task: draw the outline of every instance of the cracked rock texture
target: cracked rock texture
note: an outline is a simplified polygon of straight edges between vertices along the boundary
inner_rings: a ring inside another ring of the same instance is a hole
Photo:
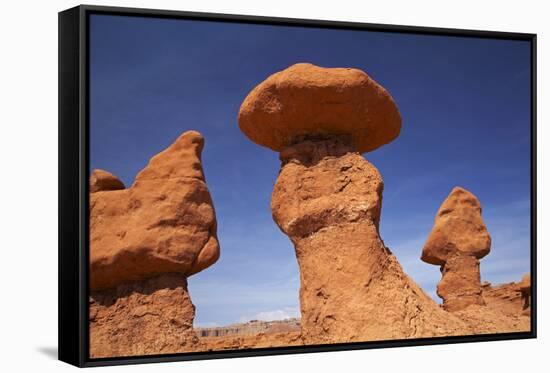
[[[423,248],[421,259],[428,263],[441,266],[442,278],[437,288],[437,293],[443,300],[443,304],[446,310],[451,311],[461,310],[473,304],[484,305],[480,277],[479,260],[490,252],[491,239],[481,216],[481,205],[478,199],[470,192],[463,188],[455,187],[440,207],[435,218],[434,226]]]
[[[517,283],[513,282],[509,283],[494,285],[494,286],[489,283],[484,283],[482,286],[482,295],[487,307],[499,310],[503,313],[510,316],[515,315],[529,315],[529,313],[524,313],[525,309],[528,308],[522,288],[523,280]]]
[[[198,132],[186,132],[165,150],[153,157],[128,189],[113,175],[101,170],[93,171],[90,183],[90,353],[92,357],[124,356],[351,342],[528,331],[530,327],[530,279],[500,287],[480,286],[479,259],[490,251],[490,238],[481,218],[481,207],[476,197],[462,188],[455,188],[438,212],[433,230],[423,250],[422,261],[442,266],[443,277],[437,291],[444,300],[444,307],[437,304],[407,275],[380,236],[383,181],[376,167],[360,155],[388,143],[399,135],[401,124],[399,113],[389,93],[362,71],[355,69],[327,69],[308,64],[298,64],[270,77],[247,96],[239,113],[239,127],[254,142],[280,152],[281,168],[273,191],[271,205],[273,219],[293,243],[300,270],[301,331],[276,332],[251,335],[199,336],[192,326],[195,312],[187,287],[187,277],[213,264],[219,257],[214,208],[206,184],[200,158],[204,140]]]
[[[396,258],[384,244],[379,234],[379,228],[383,183],[378,170],[355,150],[348,137],[331,137],[324,140],[308,140],[287,148],[281,153],[282,167],[273,192],[271,205],[274,219],[280,228],[294,243],[300,270],[301,287],[300,294],[302,335],[306,343],[328,343],[439,336],[459,333],[468,328],[463,322],[444,311],[415,284],[403,271]]]
[[[195,349],[198,339],[192,328],[195,310],[188,293],[186,276],[178,274],[165,274],[153,278],[120,285],[112,289],[92,292],[90,303],[90,354],[92,358],[173,353]]]
[[[453,311],[453,315],[466,322],[473,332],[471,334],[488,334],[515,332],[529,332],[531,328],[530,309],[524,309],[524,299],[521,292],[521,282],[518,283],[512,282],[493,286],[489,283],[484,283],[482,286],[483,305],[476,304],[472,304],[459,311]]]

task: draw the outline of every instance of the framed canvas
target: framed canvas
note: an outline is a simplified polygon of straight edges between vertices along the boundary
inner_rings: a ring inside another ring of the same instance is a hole
[[[536,35],[527,34],[91,6],[79,6],[59,13],[59,359],[80,367],[514,339],[536,338]]]

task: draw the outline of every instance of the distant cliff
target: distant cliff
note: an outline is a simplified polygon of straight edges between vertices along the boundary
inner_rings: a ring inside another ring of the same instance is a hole
[[[238,323],[220,327],[200,328],[196,328],[194,329],[199,337],[221,337],[235,335],[254,335],[262,333],[268,334],[275,333],[299,331],[300,329],[300,320],[296,318],[290,318],[290,319],[271,321],[264,321],[254,320],[244,323]]]

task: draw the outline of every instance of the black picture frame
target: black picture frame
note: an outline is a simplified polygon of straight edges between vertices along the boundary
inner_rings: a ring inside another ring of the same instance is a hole
[[[59,12],[59,69],[58,73],[59,95],[59,234],[58,258],[59,266],[58,280],[59,301],[58,328],[59,360],[81,367],[176,361],[273,355],[410,346],[536,338],[537,330],[536,190],[536,105],[537,99],[536,76],[536,34],[390,25],[237,15],[82,5]],[[324,345],[249,349],[245,350],[223,351],[90,359],[88,355],[89,348],[88,311],[88,245],[89,149],[89,109],[88,105],[89,69],[88,55],[89,41],[88,19],[91,14],[102,14],[242,23],[391,32],[529,41],[531,46],[531,257],[532,298],[531,331],[527,332],[383,341]]]

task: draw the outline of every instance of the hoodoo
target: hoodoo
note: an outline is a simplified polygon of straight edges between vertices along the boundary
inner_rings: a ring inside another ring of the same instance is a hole
[[[118,190],[125,189],[124,184],[114,175],[106,171],[98,169],[94,169],[90,177],[90,193],[96,193],[94,192],[113,190]]]
[[[433,228],[423,248],[421,259],[428,263],[441,266],[442,278],[437,288],[437,294],[442,298],[445,309],[449,311],[459,311],[473,304],[484,305],[480,277],[479,260],[489,253],[491,245],[491,240],[481,215],[481,206],[479,200],[471,192],[459,187],[455,187],[438,210]]]
[[[394,140],[400,134],[401,118],[393,99],[387,91],[361,70],[348,68],[323,68],[309,64],[296,64],[269,77],[250,92],[242,104],[239,114],[239,126],[247,137],[258,144],[280,152],[281,167],[272,196],[271,207],[274,220],[294,244],[301,277],[300,295],[302,335],[306,343],[323,343],[450,335],[466,328],[463,322],[443,310],[404,273],[396,258],[384,244],[379,233],[383,180],[377,168],[362,157],[361,153],[374,150]]]
[[[195,310],[187,291],[187,277],[212,265],[219,258],[219,247],[216,234],[216,219],[212,201],[205,180],[200,157],[205,141],[197,131],[184,132],[170,147],[151,158],[149,163],[137,176],[132,186],[126,189],[116,177],[104,171],[93,171],[91,179],[90,209],[90,326],[91,340],[90,349],[92,357],[121,356],[168,353],[192,349],[197,339],[192,327]]]

